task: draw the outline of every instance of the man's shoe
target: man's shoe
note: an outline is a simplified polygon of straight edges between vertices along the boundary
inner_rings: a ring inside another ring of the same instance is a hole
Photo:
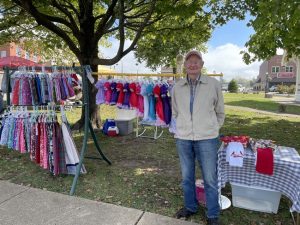
[[[207,225],[221,225],[218,219],[219,218],[208,218],[207,223]]]
[[[192,215],[196,213],[197,212],[192,212],[185,208],[181,208],[175,215],[176,218],[178,219],[183,218],[187,219]]]

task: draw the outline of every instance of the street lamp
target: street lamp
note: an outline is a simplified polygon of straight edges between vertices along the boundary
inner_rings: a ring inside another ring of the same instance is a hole
[[[269,74],[270,73],[266,72],[266,78],[265,89],[265,93],[269,92],[268,91],[268,86],[269,78]]]
[[[139,72],[138,73],[139,70],[139,64],[138,63],[134,64],[137,66],[137,75]]]

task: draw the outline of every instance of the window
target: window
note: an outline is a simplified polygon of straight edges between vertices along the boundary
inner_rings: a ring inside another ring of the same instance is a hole
[[[1,51],[0,56],[1,58],[6,57],[6,51]]]
[[[293,66],[286,66],[285,68],[285,72],[293,72]]]
[[[279,66],[273,66],[272,69],[272,73],[278,73],[279,71]]]
[[[30,53],[26,51],[25,54],[25,59],[28,59],[29,61],[30,57]]]
[[[16,56],[21,57],[21,49],[18,45],[16,48]]]

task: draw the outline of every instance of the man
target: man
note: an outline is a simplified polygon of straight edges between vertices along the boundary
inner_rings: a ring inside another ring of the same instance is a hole
[[[204,182],[204,186],[206,198],[207,216],[208,224],[213,225],[220,225],[218,218],[220,211],[218,193],[217,168],[217,155],[219,130],[223,123],[225,118],[223,97],[220,83],[215,79],[201,74],[204,62],[200,52],[192,50],[185,57],[184,65],[187,73],[187,77],[177,82],[173,89],[172,100],[172,115],[176,122],[176,145],[180,160],[182,176],[182,185],[184,196],[184,208],[180,209],[176,214],[176,218],[187,218],[198,211],[198,202],[196,198],[195,175],[195,161],[197,160],[201,169]]]

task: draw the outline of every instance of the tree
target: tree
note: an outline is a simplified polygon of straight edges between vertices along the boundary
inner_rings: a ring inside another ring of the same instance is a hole
[[[196,15],[194,9],[187,7],[183,7],[181,13],[181,17],[168,17],[161,21],[160,21],[152,28],[153,30],[143,36],[138,43],[135,55],[139,62],[144,61],[146,62],[146,66],[155,69],[161,66],[168,66],[176,68],[176,57],[180,54],[182,55],[191,49],[195,48],[200,51],[205,52],[206,48],[204,44],[209,38],[211,33],[210,15],[202,10],[203,5],[197,1],[193,1],[194,7],[198,9]],[[159,30],[159,35],[153,35],[158,32]]]
[[[1,14],[0,21],[0,39],[8,41],[22,37],[34,37],[46,41],[51,37],[55,37],[52,41],[58,44],[63,41],[74,54],[79,61],[81,65],[91,65],[92,71],[97,71],[97,64],[110,65],[117,63],[123,57],[131,51],[138,49],[138,42],[141,38],[141,47],[148,42],[149,46],[156,46],[157,40],[163,36],[162,41],[167,42],[166,34],[175,39],[174,33],[183,32],[187,30],[193,29],[193,33],[202,26],[208,28],[203,31],[204,40],[208,37],[207,32],[209,31],[208,16],[201,10],[205,4],[203,1],[177,0],[154,0],[150,1],[142,0],[103,0],[99,1],[87,0],[53,0],[49,1],[45,0],[2,0],[0,3]],[[119,47],[114,57],[108,59],[98,56],[98,47],[99,41],[109,37],[113,37],[119,39]],[[90,115],[94,126],[100,127],[99,107],[95,104],[96,88],[91,84],[89,84],[90,106]],[[84,119],[84,111],[81,118],[78,122],[76,128],[82,127]],[[126,39],[131,40],[130,46],[125,48],[124,44]],[[188,25],[196,21],[198,27]],[[175,40],[169,39],[170,43]]]
[[[238,86],[237,82],[233,79],[229,82],[228,87],[228,91],[231,93],[237,93],[238,91]]]
[[[249,21],[248,26],[252,26],[255,32],[246,44],[248,51],[243,51],[243,58],[246,63],[250,63],[258,59],[263,59],[264,60],[276,55],[276,50],[279,48],[285,49],[289,58],[293,56],[300,56],[300,2],[296,0],[278,0],[274,1],[262,0],[250,0],[228,1],[210,1],[210,2],[211,11],[214,16],[214,24],[225,24],[229,19],[233,18],[244,19],[246,14],[250,13],[252,19]]]

